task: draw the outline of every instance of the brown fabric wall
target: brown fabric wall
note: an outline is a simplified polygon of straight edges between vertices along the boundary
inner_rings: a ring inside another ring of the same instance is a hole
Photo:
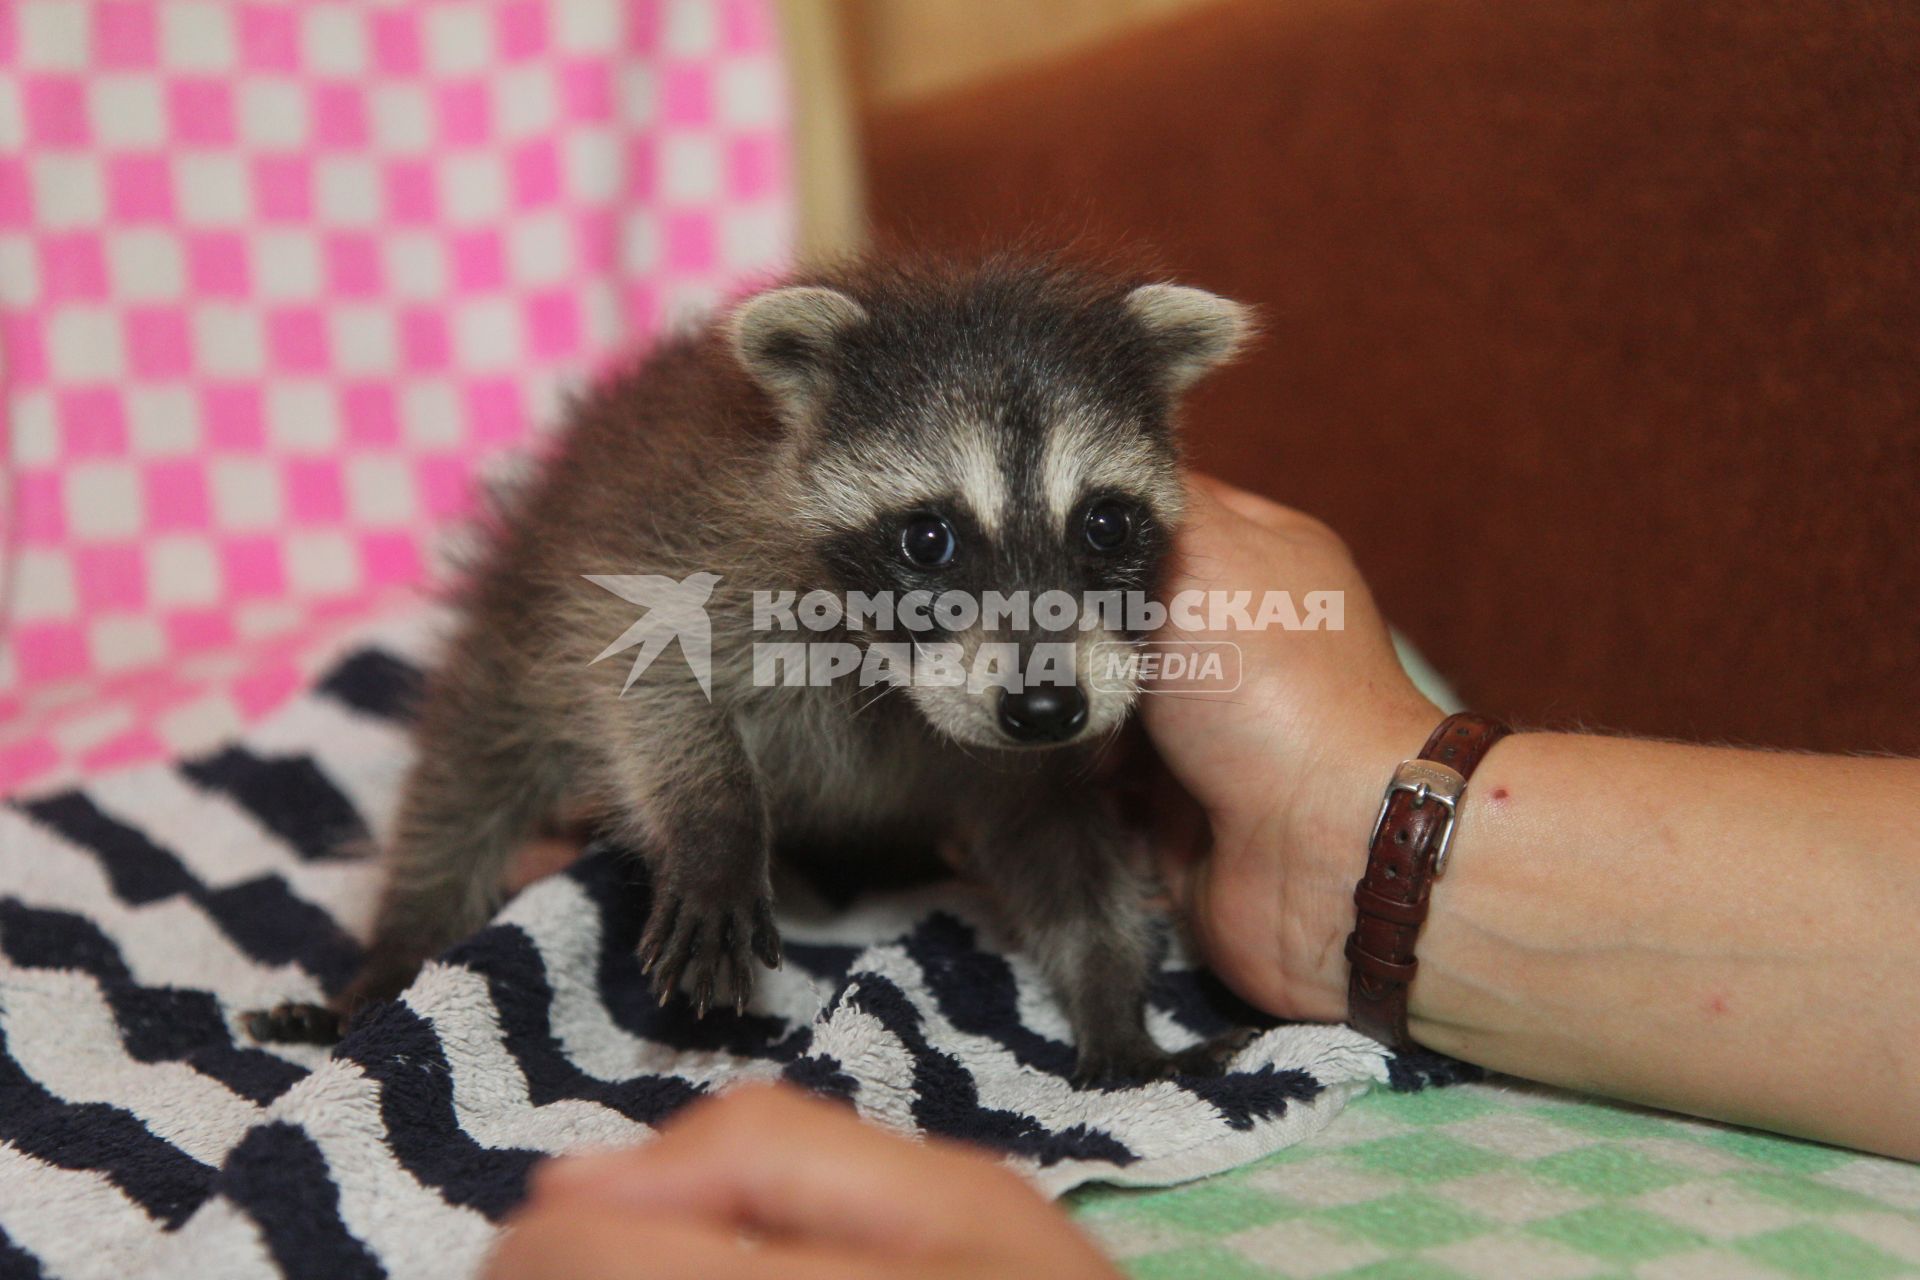
[[[873,212],[882,236],[938,247],[1003,243],[1014,236],[1153,246],[1172,273],[1260,305],[1269,333],[1256,356],[1200,393],[1191,424],[1199,464],[1325,517],[1347,536],[1392,615],[1479,707],[1520,717],[1698,738],[1830,749],[1920,751],[1920,6],[1800,0],[1261,0],[1227,5],[1064,62],[869,120]]]

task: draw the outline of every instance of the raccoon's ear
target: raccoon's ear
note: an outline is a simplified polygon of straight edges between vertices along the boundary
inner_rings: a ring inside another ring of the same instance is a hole
[[[1228,361],[1242,349],[1255,330],[1249,308],[1198,288],[1167,284],[1150,284],[1133,289],[1125,301],[1130,314],[1150,333],[1162,356],[1168,389],[1175,392],[1184,390],[1214,368]]]
[[[817,410],[830,391],[833,347],[847,330],[867,321],[867,312],[855,299],[835,289],[813,286],[794,286],[763,292],[742,302],[732,313],[726,325],[729,343],[738,361],[771,398],[782,417],[795,424],[805,421]]]

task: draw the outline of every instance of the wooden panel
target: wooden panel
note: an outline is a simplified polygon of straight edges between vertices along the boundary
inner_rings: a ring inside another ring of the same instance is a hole
[[[859,140],[844,25],[846,16],[832,0],[780,0],[779,11],[787,63],[793,119],[794,170],[799,217],[797,250],[806,259],[829,258],[860,249],[866,235]]]
[[[1217,0],[847,0],[843,7],[856,75],[864,99],[869,106],[895,105],[1019,64],[1032,62]]]

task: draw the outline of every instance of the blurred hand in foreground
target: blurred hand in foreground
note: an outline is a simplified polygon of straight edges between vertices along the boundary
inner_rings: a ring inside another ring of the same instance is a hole
[[[1059,1210],[1005,1166],[955,1144],[915,1142],[862,1122],[848,1109],[781,1087],[751,1086],[694,1105],[643,1147],[550,1161],[536,1172],[527,1204],[516,1215],[485,1270],[487,1280],[723,1280],[983,1280],[1042,1275],[1053,1280],[1117,1280],[1117,1272]]]

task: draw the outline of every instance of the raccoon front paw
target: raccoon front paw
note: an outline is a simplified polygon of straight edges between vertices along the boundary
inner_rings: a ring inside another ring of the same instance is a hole
[[[675,892],[670,888],[657,892],[638,948],[642,973],[651,977],[651,989],[663,1006],[684,982],[690,989],[696,1017],[703,1017],[719,995],[730,999],[736,1015],[744,1012],[754,986],[754,958],[770,968],[779,968],[782,960],[779,934],[773,918],[771,898],[766,894],[728,895],[694,892]]]

